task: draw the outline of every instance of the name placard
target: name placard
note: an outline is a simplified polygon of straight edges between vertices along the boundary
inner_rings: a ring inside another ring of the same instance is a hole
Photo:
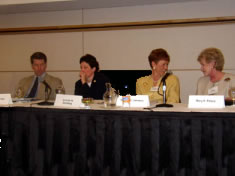
[[[134,96],[131,96],[130,108],[131,107],[149,107],[150,105],[149,96],[147,95],[138,95]]]
[[[211,95],[206,96],[202,95],[190,95],[189,98],[188,108],[223,108],[225,107],[224,96],[222,95],[217,95],[209,96]]]
[[[0,104],[4,105],[13,104],[11,96],[11,94],[0,94]]]
[[[54,106],[67,107],[80,107],[80,106],[82,103],[82,99],[83,97],[81,96],[71,95],[57,94],[56,97],[55,101]]]
[[[118,96],[116,103],[116,106],[122,106],[122,96]]]
[[[147,95],[138,95],[134,96],[130,96],[130,105],[128,106],[124,105],[127,103],[124,101],[123,102],[123,97],[121,96],[118,97],[116,104],[116,106],[131,107],[149,107],[150,105],[149,96]],[[125,95],[124,97],[126,97]]]

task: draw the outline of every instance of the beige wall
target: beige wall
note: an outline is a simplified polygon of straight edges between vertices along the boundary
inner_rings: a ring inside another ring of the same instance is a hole
[[[8,34],[0,35],[0,51],[1,55],[0,60],[0,93],[12,93],[17,82],[23,77],[32,73],[29,58],[34,51],[42,51],[46,53],[48,57],[48,72],[53,75],[61,77],[65,85],[66,90],[68,94],[73,94],[74,90],[74,83],[78,79],[79,61],[80,56],[86,53],[94,54],[98,59],[102,69],[109,70],[115,70],[122,69],[124,70],[149,69],[147,58],[150,51],[155,48],[164,48],[168,50],[171,57],[170,69],[180,78],[181,88],[181,100],[186,103],[190,94],[194,94],[197,79],[202,75],[199,69],[199,65],[196,60],[197,56],[202,49],[213,46],[220,48],[223,52],[226,58],[225,71],[235,73],[235,63],[233,57],[235,42],[235,23],[223,24],[184,26],[165,27],[141,29],[93,31],[87,32],[62,32],[15,34]],[[95,24],[119,22],[145,21],[175,19],[200,18],[223,16],[235,16],[235,2],[228,0],[221,1],[217,0],[209,0],[196,2],[172,4],[115,8],[97,9],[92,9],[80,11],[65,11],[22,14],[18,14],[0,15],[0,28],[17,27],[66,25]]]

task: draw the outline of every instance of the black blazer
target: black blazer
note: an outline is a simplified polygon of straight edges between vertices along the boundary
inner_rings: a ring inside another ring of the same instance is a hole
[[[99,99],[103,99],[103,94],[105,93],[106,89],[105,83],[109,82],[109,80],[106,76],[99,72],[95,72],[94,77],[91,84],[91,87],[89,87],[87,83],[83,84],[82,85],[81,80],[78,80],[75,84],[75,95],[81,95],[85,98],[90,98]]]

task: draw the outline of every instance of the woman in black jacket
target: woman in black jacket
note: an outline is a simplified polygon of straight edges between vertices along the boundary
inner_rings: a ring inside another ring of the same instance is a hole
[[[94,56],[90,55],[91,54],[86,54],[80,58],[80,80],[78,80],[75,84],[75,95],[82,95],[84,99],[85,98],[103,99],[103,94],[105,93],[106,89],[105,83],[109,82],[109,80],[106,76],[99,72],[99,64]]]

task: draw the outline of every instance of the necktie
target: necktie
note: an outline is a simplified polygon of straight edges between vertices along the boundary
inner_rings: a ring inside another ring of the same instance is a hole
[[[28,98],[32,98],[35,97],[37,91],[38,85],[38,77],[36,77],[34,84],[28,96]]]

